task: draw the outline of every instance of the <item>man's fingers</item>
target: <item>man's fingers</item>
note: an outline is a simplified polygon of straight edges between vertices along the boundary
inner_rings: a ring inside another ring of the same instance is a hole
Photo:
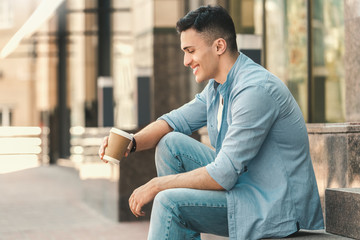
[[[135,216],[138,217],[135,211],[134,212],[135,206],[135,201],[133,195],[134,194],[132,194],[129,199],[129,205],[130,209]]]
[[[99,149],[98,154],[101,160],[102,160],[106,163],[108,163],[108,161],[104,160],[103,159],[105,153],[105,149],[108,145],[108,137],[104,137],[102,144]]]
[[[142,206],[139,204],[137,204],[136,209],[135,211],[138,216],[142,216],[142,211],[141,210]]]
[[[128,157],[130,153],[131,149],[133,145],[132,141],[130,141],[130,142],[125,153],[125,157]]]
[[[135,216],[137,217],[144,216],[145,214],[145,212],[141,211],[143,204],[140,203],[136,201],[134,194],[134,193],[130,196],[129,201],[129,205],[130,209]]]
[[[102,146],[99,148],[98,156],[99,154],[100,159],[102,159],[104,155],[104,150]]]
[[[110,137],[107,136],[103,138],[103,146],[107,147],[108,143],[108,138]]]
[[[128,148],[127,151],[125,153],[125,157],[128,157],[130,153],[130,150]]]

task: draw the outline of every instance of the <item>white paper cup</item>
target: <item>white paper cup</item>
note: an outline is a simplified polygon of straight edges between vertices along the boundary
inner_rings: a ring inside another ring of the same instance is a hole
[[[103,159],[116,164],[119,164],[120,160],[123,158],[128,146],[132,140],[133,136],[130,134],[126,132],[116,128],[112,128],[110,131],[107,148],[105,149],[105,153]]]

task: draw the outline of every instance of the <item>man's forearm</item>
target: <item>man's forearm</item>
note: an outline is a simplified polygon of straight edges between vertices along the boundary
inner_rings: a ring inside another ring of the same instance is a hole
[[[158,120],[150,124],[134,135],[137,144],[136,149],[136,151],[140,151],[155,148],[158,143],[162,137],[173,130],[168,124],[166,121],[162,120]]]
[[[210,176],[205,167],[203,167],[187,172],[178,174],[165,176],[156,178],[152,180],[154,185],[155,185],[159,192],[167,189],[176,188],[188,188],[206,190],[224,190],[224,188],[220,185]]]
[[[158,193],[162,191],[167,189],[180,188],[187,188],[203,190],[225,190],[222,186],[217,183],[209,174],[206,169],[206,167],[202,167],[188,172],[158,177],[155,177],[145,184],[135,189],[129,199],[129,205],[131,210],[136,217],[143,216],[146,214],[141,210],[143,206],[153,200]],[[164,134],[162,129],[162,136],[157,139],[155,146]],[[148,130],[144,129],[144,140],[146,135],[145,132]]]
[[[132,194],[129,199],[129,205],[131,210],[136,217],[143,216],[146,214],[141,210],[143,206],[153,200],[156,195],[160,192],[167,189],[178,188],[187,188],[207,190],[224,190],[208,173],[205,167],[201,167],[192,171],[184,173],[178,174],[159,177],[154,178],[147,183],[134,190]]]

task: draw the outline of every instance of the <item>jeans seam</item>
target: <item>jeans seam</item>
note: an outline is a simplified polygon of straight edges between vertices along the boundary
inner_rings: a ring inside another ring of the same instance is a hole
[[[171,221],[172,216],[170,214],[167,219],[167,224],[165,236],[166,237],[165,240],[168,240],[170,236],[169,234],[170,232],[170,227],[171,223],[172,219]]]
[[[182,207],[205,207],[210,208],[208,207],[215,208],[225,208],[228,206],[221,204],[222,205],[216,204],[194,204],[186,203],[182,204],[178,203],[174,203],[172,200],[168,199],[166,200],[172,205],[167,206],[160,202],[161,205],[165,208],[172,213],[167,218],[167,223],[165,237],[166,237],[165,240],[169,240],[170,234],[169,236],[170,230],[170,226],[173,220],[171,219],[174,217],[176,217],[178,219],[179,223],[183,225],[186,228],[188,228],[181,218],[179,218],[178,214],[174,212],[174,208],[178,207],[176,208],[180,209]],[[194,239],[192,236],[191,239]]]
[[[167,219],[167,224],[165,236],[166,236],[166,240],[168,240],[170,235],[169,236],[171,222],[173,221],[172,218],[174,217],[178,218],[179,222],[180,223],[186,227],[182,222],[177,216],[179,214],[175,214],[174,209],[176,206],[176,204],[172,201],[169,199],[166,200],[170,203],[171,203],[171,207],[169,203],[169,206],[168,206],[164,204],[160,201],[159,202],[163,207],[172,213],[171,215],[170,213]]]
[[[210,204],[193,204],[187,203],[185,204],[178,204],[178,207],[202,207],[217,208],[227,208],[227,206],[225,205],[218,205],[214,204],[216,205]]]
[[[182,155],[181,156],[186,158],[199,165],[200,166],[201,166],[201,162],[197,161],[195,160],[197,159],[195,159],[190,155],[184,153],[182,154],[179,153],[178,155]]]
[[[178,159],[178,164],[179,162],[178,166],[179,168],[182,167],[182,161],[178,158],[184,157],[199,165],[200,168],[201,166],[201,162],[195,160],[192,156],[185,153],[181,153],[177,152],[175,153],[173,152],[171,147],[169,145],[165,139],[165,143],[166,145],[169,150],[169,151],[174,158]],[[177,169],[180,170],[182,169]]]
[[[175,154],[172,150],[172,149],[169,145],[166,139],[165,142],[165,143],[169,151],[174,158],[178,160],[178,168],[182,167],[181,166],[180,162],[181,163],[182,162],[178,159],[178,155],[180,154]]]
[[[161,205],[163,210],[162,211],[164,223],[163,238],[167,240],[171,239],[171,232],[173,228],[179,228],[181,236],[187,239],[199,239],[195,233],[201,233],[194,229],[192,223],[184,219],[183,213],[192,212],[194,208],[203,209],[214,209],[214,211],[220,210],[223,214],[227,206],[227,204],[223,202],[207,202],[200,199],[197,201],[188,201],[187,199],[183,199],[179,201],[173,199],[165,193],[156,203]],[[183,234],[186,234],[186,238]],[[182,228],[184,230],[180,230]]]

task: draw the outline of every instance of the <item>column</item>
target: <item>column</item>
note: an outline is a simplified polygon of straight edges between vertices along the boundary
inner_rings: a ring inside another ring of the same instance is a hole
[[[345,67],[345,74],[346,94],[345,103],[346,107],[345,120],[348,122],[360,122],[360,101],[359,97],[360,85],[360,41],[359,43],[360,35],[360,1],[354,0],[346,0],[344,3],[344,13],[345,35],[345,59],[344,63]]]

